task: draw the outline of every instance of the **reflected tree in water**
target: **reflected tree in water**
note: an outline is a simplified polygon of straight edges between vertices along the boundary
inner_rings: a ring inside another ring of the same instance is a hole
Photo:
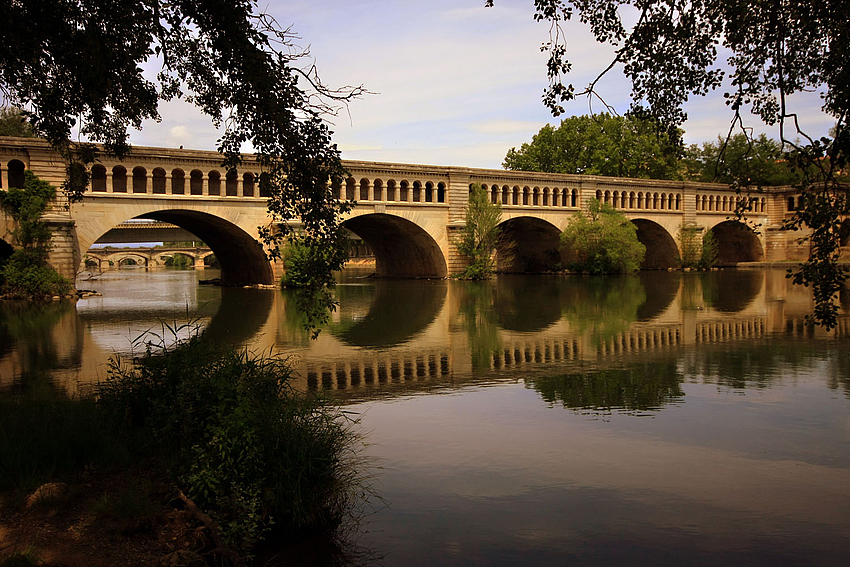
[[[501,274],[497,279],[495,286],[492,307],[488,305],[483,307],[494,310],[500,327],[507,330],[522,332],[538,332],[557,322],[560,317],[560,307],[564,300],[565,279],[557,276],[542,276],[534,278]]]
[[[588,336],[592,344],[597,345],[628,329],[638,318],[638,310],[646,299],[646,293],[640,279],[636,276],[590,276],[571,278],[572,285],[567,288],[567,299],[562,305],[563,315],[570,323],[571,328],[580,334]]]
[[[574,373],[558,376],[527,379],[529,386],[539,393],[545,401],[575,410],[586,410],[596,413],[610,414],[615,411],[634,413],[657,411],[667,404],[680,400],[684,395],[681,385],[683,377],[674,362],[634,365],[621,369],[608,369]]]
[[[459,292],[457,315],[460,323],[466,332],[473,370],[479,372],[485,372],[489,370],[493,353],[501,349],[501,342],[499,332],[498,318],[493,308],[496,284],[490,280],[480,282],[470,282],[456,288]]]
[[[9,302],[0,301],[0,359],[16,350],[22,369],[19,381],[12,388],[33,392],[47,393],[60,391],[52,382],[51,372],[61,367],[79,365],[81,361],[81,344],[80,335],[82,330],[75,315],[73,304],[66,302],[53,302],[49,303],[14,301]],[[70,317],[71,329],[63,327],[57,334],[56,328],[68,317]],[[62,346],[72,347],[63,351]],[[3,388],[8,385],[0,383]]]

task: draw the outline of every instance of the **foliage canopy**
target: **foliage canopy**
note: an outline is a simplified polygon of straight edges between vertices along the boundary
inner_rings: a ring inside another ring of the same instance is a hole
[[[639,270],[647,248],[637,239],[637,227],[624,215],[618,212],[609,205],[595,199],[590,202],[588,216],[581,211],[574,216],[561,236],[562,242],[577,259],[568,265],[570,270],[594,274],[632,273]]]
[[[681,134],[678,130],[673,136],[658,130],[656,121],[632,116],[623,117],[602,113],[594,116],[585,115],[567,118],[556,128],[547,124],[533,138],[531,143],[523,143],[519,150],[513,148],[507,152],[503,165],[506,169],[560,173],[660,179],[676,179],[678,175]]]
[[[687,172],[686,177],[695,181],[735,184],[752,188],[799,184],[803,175],[789,167],[780,143],[764,134],[752,138],[739,132],[725,139],[720,137],[715,141],[690,145],[685,149],[683,161]]]
[[[750,0],[535,0],[534,19],[550,23],[549,39],[541,48],[548,53],[547,74],[550,82],[542,97],[555,116],[564,113],[563,104],[581,95],[604,101],[598,87],[600,79],[618,65],[632,84],[630,115],[650,116],[669,131],[682,125],[687,117],[682,105],[693,95],[701,96],[722,87],[730,113],[730,135],[736,131],[749,135],[741,113],[747,108],[765,124],[778,129],[778,137],[788,165],[803,173],[798,189],[803,195],[802,202],[784,228],[792,230],[805,229],[811,232],[802,239],[810,243],[810,257],[792,276],[795,283],[812,286],[816,303],[811,320],[830,328],[836,326],[837,298],[848,273],[840,264],[840,217],[848,211],[848,188],[839,178],[847,168],[850,151],[850,71],[847,55],[850,50],[850,4],[844,0],[779,0],[772,2]],[[573,67],[567,55],[567,38],[560,25],[574,16],[587,25],[597,41],[614,47],[613,59],[586,88],[577,88],[563,80]],[[823,102],[822,111],[836,120],[832,135],[816,139],[801,129],[791,96],[802,92],[818,92]],[[717,61],[721,50],[728,55],[724,61]],[[485,6],[492,6],[495,0],[485,0]]]
[[[13,107],[2,107],[0,110],[0,136],[25,137],[32,137],[35,135],[31,126],[26,120],[26,117],[21,109]]]
[[[277,223],[261,232],[273,257],[289,230],[286,220],[300,218],[304,229],[321,247],[339,247],[337,225],[348,204],[338,204],[327,181],[346,177],[339,153],[323,116],[364,91],[361,87],[330,89],[323,85],[306,53],[294,45],[294,35],[258,9],[256,0],[213,2],[202,0],[0,0],[0,102],[22,108],[36,133],[48,139],[69,162],[65,191],[71,202],[80,199],[89,182],[85,164],[95,161],[97,149],[93,144],[70,142],[75,130],[91,141],[102,142],[106,151],[121,158],[129,151],[128,128],[140,128],[144,119],[159,120],[158,102],[180,98],[192,103],[224,130],[216,146],[223,156],[223,166],[232,170],[241,163],[241,147],[251,144],[265,173],[260,178],[261,189],[269,194],[269,209]],[[155,79],[147,77],[144,65],[159,66]]]

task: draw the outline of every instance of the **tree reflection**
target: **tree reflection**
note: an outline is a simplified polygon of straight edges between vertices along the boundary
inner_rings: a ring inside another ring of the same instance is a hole
[[[455,288],[458,292],[457,312],[460,323],[466,331],[467,340],[473,371],[480,372],[489,370],[492,354],[501,348],[501,342],[499,337],[498,310],[493,308],[495,302],[497,283],[491,280],[475,282],[457,282]]]
[[[562,307],[564,317],[570,322],[570,326],[578,333],[588,336],[592,344],[596,345],[628,329],[638,318],[638,310],[646,300],[646,293],[640,278],[634,275],[628,276],[578,276],[569,278],[570,285],[566,289],[566,300]]]
[[[532,277],[516,275],[499,275],[494,285],[492,304],[486,305],[486,309],[495,311],[499,326],[506,330],[521,332],[534,332],[542,330],[556,322],[560,317],[560,307],[564,298],[565,278],[558,276],[549,276],[541,275]]]
[[[683,365],[684,372],[690,376],[700,376],[702,382],[715,384],[732,389],[761,389],[770,388],[775,380],[792,370],[796,371],[807,369],[829,377],[828,386],[833,389],[842,389],[850,396],[850,353],[845,349],[828,349],[825,353],[821,347],[807,341],[775,340],[764,344],[750,344],[745,347],[708,349],[701,350],[698,357],[690,356]],[[837,369],[826,371],[818,368],[826,359]]]
[[[609,414],[615,411],[634,413],[658,411],[665,405],[680,400],[684,395],[681,386],[683,378],[675,362],[633,364],[625,368],[602,369],[542,378],[534,377],[527,379],[527,383],[549,403],[562,405],[566,408]]]
[[[44,393],[57,391],[50,373],[56,369],[79,364],[81,357],[81,341],[79,336],[82,331],[78,323],[73,303],[64,301],[47,303],[23,301],[0,302],[0,343],[4,345],[0,352],[0,366],[11,361],[6,357],[13,356],[18,360],[14,365],[20,368],[19,379],[11,386],[15,389],[32,393]],[[9,384],[1,384],[4,388]]]

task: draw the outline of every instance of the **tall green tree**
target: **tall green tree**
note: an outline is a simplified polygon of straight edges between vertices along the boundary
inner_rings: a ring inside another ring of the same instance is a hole
[[[633,116],[615,116],[604,113],[596,115],[586,115],[567,118],[556,128],[547,124],[533,138],[531,142],[522,144],[519,150],[513,148],[507,152],[503,165],[506,169],[545,172],[660,179],[674,179],[678,177],[678,161],[681,145],[681,134],[677,129],[673,137],[666,131],[658,129],[658,125],[654,120]]]
[[[793,274],[793,282],[813,287],[815,305],[811,320],[830,328],[836,326],[838,292],[843,289],[848,270],[839,265],[841,219],[848,209],[848,186],[840,180],[850,157],[850,59],[850,3],[845,0],[622,0],[535,0],[534,19],[550,23],[550,34],[542,49],[548,53],[547,72],[549,83],[542,97],[555,116],[564,113],[564,104],[580,96],[604,98],[599,82],[611,69],[620,68],[632,84],[630,112],[651,116],[667,129],[679,128],[688,117],[682,107],[687,100],[722,87],[729,110],[730,133],[745,129],[744,112],[748,109],[767,126],[775,127],[789,166],[803,173],[799,188],[804,198],[785,228],[806,230],[811,255]],[[586,87],[577,88],[566,80],[572,66],[562,23],[575,17],[587,26],[598,42],[613,46],[614,57]],[[836,120],[834,135],[818,138],[800,129],[794,93],[820,92],[823,112]],[[485,5],[492,6],[495,0],[485,0]]]
[[[470,191],[464,229],[458,247],[458,251],[469,259],[470,263],[459,276],[463,279],[470,279],[477,280],[491,278],[494,268],[494,256],[500,233],[498,226],[501,220],[501,204],[491,202],[487,191],[478,184],[474,184]]]
[[[32,137],[35,135],[30,124],[26,121],[26,117],[21,109],[14,107],[2,107],[0,110],[0,136],[25,137]]]
[[[688,178],[699,181],[735,184],[752,188],[798,184],[802,178],[802,173],[789,168],[781,143],[763,134],[752,138],[744,133],[739,132],[725,139],[719,136],[716,141],[706,142],[701,145],[694,144],[687,147],[683,158]]]
[[[637,239],[637,228],[627,217],[610,206],[593,199],[590,203],[587,216],[582,210],[574,216],[562,234],[561,239],[564,245],[575,259],[567,265],[571,270],[593,274],[631,273],[639,270],[647,248]]]
[[[332,90],[320,81],[309,58],[293,44],[293,33],[259,10],[255,0],[207,1],[203,0],[0,0],[0,94],[6,103],[23,108],[36,133],[48,139],[68,161],[68,180],[64,188],[71,202],[80,199],[89,182],[85,165],[97,158],[95,145],[70,141],[75,130],[94,142],[103,142],[105,151],[122,158],[129,150],[128,128],[141,128],[143,119],[159,120],[158,103],[178,98],[191,102],[223,130],[217,145],[224,167],[231,169],[242,163],[241,146],[251,144],[264,171],[259,186],[270,195],[269,209],[277,225],[262,232],[273,257],[288,232],[287,219],[301,218],[304,233],[320,247],[333,248],[340,244],[339,219],[349,206],[336,200],[327,181],[347,176],[324,116],[363,91],[360,87]],[[144,64],[155,64],[160,70],[154,79],[145,74]]]

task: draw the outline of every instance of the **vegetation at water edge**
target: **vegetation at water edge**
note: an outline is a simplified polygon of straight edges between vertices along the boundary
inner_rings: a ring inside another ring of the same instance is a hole
[[[357,451],[359,439],[348,416],[322,398],[293,391],[288,359],[273,356],[256,357],[232,348],[212,345],[197,335],[173,347],[149,347],[136,363],[114,360],[107,380],[98,385],[93,395],[73,398],[58,395],[54,398],[3,397],[0,402],[0,491],[27,492],[47,480],[72,480],[90,467],[129,468],[144,462],[172,485],[175,495],[182,495],[190,508],[196,507],[213,543],[202,550],[209,557],[238,563],[251,555],[257,544],[270,533],[294,534],[301,530],[333,530],[350,515],[367,495]]]
[[[4,263],[0,264],[0,292],[8,296],[17,297],[40,297],[66,294],[70,289],[72,284],[60,276],[47,262],[51,229],[40,219],[48,204],[55,196],[55,188],[29,171],[25,171],[24,188],[11,187],[6,191],[0,190],[0,205],[13,219],[12,239],[18,247]]]
[[[479,280],[487,279],[492,276],[494,269],[494,256],[500,233],[498,226],[501,220],[501,204],[491,202],[488,193],[478,184],[474,184],[470,190],[464,228],[461,238],[457,245],[458,252],[469,259],[469,263],[457,277],[460,279]]]
[[[646,247],[637,239],[637,227],[624,215],[618,212],[609,205],[595,199],[590,201],[588,215],[581,210],[575,215],[561,235],[561,240],[572,258],[567,267],[571,271],[583,273],[598,274],[630,273],[638,271],[645,255]]]

